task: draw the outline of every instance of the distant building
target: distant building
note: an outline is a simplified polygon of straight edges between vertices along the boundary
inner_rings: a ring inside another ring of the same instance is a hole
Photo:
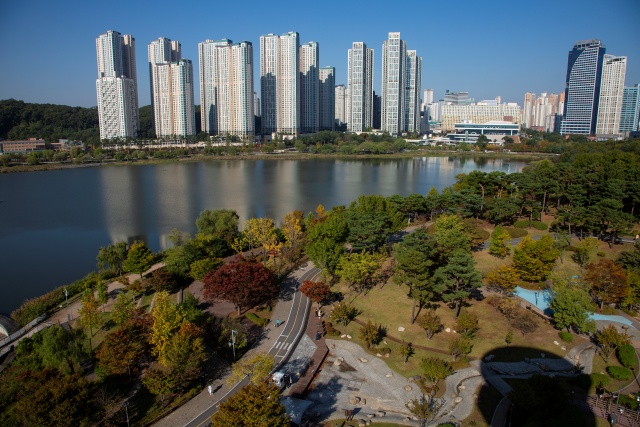
[[[373,95],[372,124],[373,129],[381,129],[381,107],[382,103],[381,96],[376,94],[374,90]]]
[[[319,69],[320,88],[319,93],[319,115],[320,117],[319,130],[334,130],[335,128],[335,76],[335,68],[329,66]]]
[[[444,98],[444,104],[461,105],[467,105],[473,102],[473,99],[469,98],[468,92],[451,92],[448,90],[446,90]]]
[[[130,35],[123,35],[115,31],[107,31],[96,39],[98,74],[96,85],[100,134],[101,140],[109,140],[115,138],[134,138],[138,135],[139,121],[136,65],[135,60],[135,39]]]
[[[335,86],[335,125],[339,128],[347,124],[346,113],[346,87],[343,85]]]
[[[25,140],[17,140],[13,141],[7,140],[0,140],[0,153],[6,154],[17,153],[26,153],[36,151],[41,151],[45,149],[45,141],[42,139],[34,138],[30,138]]]
[[[354,42],[348,52],[348,82],[347,105],[347,130],[351,132],[361,132],[373,126],[373,58],[374,54],[373,49],[367,48],[365,42]]]
[[[485,123],[493,121],[505,121],[517,124],[521,123],[521,116],[520,107],[515,103],[498,103],[497,100],[490,103],[485,102],[481,102],[470,104],[446,104],[441,106],[441,127],[443,131],[454,131],[456,123],[462,123],[466,122],[475,123]]]
[[[455,124],[455,133],[448,134],[448,138],[452,141],[459,142],[476,143],[480,135],[485,135],[490,143],[501,143],[505,137],[517,136],[520,131],[520,125],[509,122],[499,121],[491,121],[484,123],[470,123],[468,122]]]
[[[406,89],[405,100],[405,119],[404,130],[408,132],[420,133],[420,96],[422,65],[422,58],[418,56],[415,50],[407,50],[406,55],[406,81],[405,85]]]
[[[421,106],[421,110],[422,112],[426,111],[427,108],[429,104],[433,103],[433,89],[425,89],[423,93],[423,97]]]
[[[404,129],[405,123],[405,101],[406,89],[405,85],[406,77],[406,42],[400,38],[400,32],[389,32],[388,39],[383,42],[382,55],[381,127],[380,129],[393,135],[400,135]]]
[[[637,84],[632,87],[626,87],[624,88],[619,131],[622,133],[629,132],[640,131],[640,84]]]
[[[564,93],[556,94],[548,94],[544,92],[537,97],[535,93],[526,93],[524,99],[522,118],[522,123],[524,127],[549,132],[553,132],[555,128],[554,119],[557,114],[561,114],[564,109]]]
[[[319,64],[319,47],[317,42],[311,41],[300,46],[300,88],[301,133],[314,133],[319,130],[320,114],[319,108],[320,102],[320,87]]]
[[[604,58],[602,71],[600,95],[596,128],[596,135],[607,135],[616,134],[619,132],[624,89],[624,84],[626,71],[627,57],[618,57],[611,55],[605,55]]]
[[[256,117],[260,117],[261,116],[260,109],[260,99],[257,94],[258,93],[254,92],[254,114]]]
[[[592,135],[596,133],[596,129],[598,114],[598,106],[600,99],[601,81],[604,57],[606,48],[600,40],[595,39],[577,42],[569,53],[566,77],[565,104],[560,132],[562,134],[577,134]]]

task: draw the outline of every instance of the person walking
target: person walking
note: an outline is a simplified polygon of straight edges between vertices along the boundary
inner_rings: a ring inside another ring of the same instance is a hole
[[[208,391],[211,397],[213,394],[213,389],[211,384],[209,385],[208,386]]]
[[[276,327],[279,327],[281,322],[279,319],[276,319]]]

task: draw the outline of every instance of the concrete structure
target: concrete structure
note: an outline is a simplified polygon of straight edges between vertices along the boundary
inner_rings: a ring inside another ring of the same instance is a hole
[[[480,135],[485,135],[488,139],[490,144],[494,143],[502,144],[505,137],[517,135],[520,131],[520,125],[509,122],[501,121],[491,121],[489,122],[480,124],[467,122],[455,124],[455,132],[447,135],[450,140],[456,142],[476,143]]]
[[[150,43],[148,47],[148,57],[150,74],[152,115],[156,137],[181,136],[195,135],[195,117],[193,75],[193,66],[190,60],[181,58],[181,46],[179,42],[164,38],[160,38]]]
[[[319,94],[319,115],[320,119],[319,126],[319,130],[335,130],[335,112],[336,108],[335,103],[335,67],[329,67],[319,68],[319,83],[320,87]]]
[[[625,80],[627,57],[618,57],[611,55],[605,55],[603,63],[601,82],[600,97],[598,107],[598,114],[596,128],[596,135],[607,135],[616,134],[619,132]]]
[[[372,49],[367,48],[365,42],[354,42],[348,52],[348,83],[347,106],[347,130],[351,132],[361,132],[373,126],[373,58],[374,54]]]
[[[383,42],[382,51],[382,64],[381,119],[381,130],[389,133],[392,135],[397,135],[401,134],[405,126],[405,103],[406,89],[405,85],[406,75],[406,42],[400,38],[400,32],[389,32],[388,39]]]
[[[448,90],[446,90],[444,98],[444,104],[461,105],[467,105],[472,103],[473,99],[469,98],[468,92],[451,92]]]
[[[30,138],[26,140],[17,140],[13,141],[9,140],[0,140],[0,153],[6,154],[13,153],[25,153],[35,151],[40,151],[45,150],[45,141],[42,139],[34,138]]]
[[[261,36],[260,41],[260,62],[262,117],[262,134],[271,134],[275,132],[288,135],[298,135],[301,129],[300,92],[299,54],[300,50],[299,34],[295,32],[290,32],[279,36],[272,34]]]
[[[595,39],[577,42],[569,53],[566,77],[565,96],[565,107],[560,132],[562,134],[578,134],[591,135],[596,133],[603,63],[606,47],[600,40]]]
[[[223,39],[219,41],[207,40],[198,44],[200,68],[199,72],[201,116],[202,131],[214,135],[233,135],[252,140],[255,134],[255,128],[254,105],[256,98],[253,85],[253,45],[249,42],[245,41],[235,44],[229,39]]]
[[[619,131],[622,133],[629,132],[640,131],[640,84],[637,84],[632,87],[626,87],[624,88]]]
[[[498,103],[497,100],[490,104],[481,102],[467,105],[463,104],[452,104],[442,105],[441,114],[441,128],[445,131],[454,131],[456,123],[462,123],[466,121],[473,123],[484,123],[492,121],[504,121],[519,124],[521,121],[521,115],[519,106],[515,103]]]
[[[319,108],[320,100],[319,53],[319,47],[317,42],[311,41],[300,46],[300,103],[301,131],[304,133],[314,133],[319,130],[320,114]]]
[[[346,99],[346,87],[343,85],[335,86],[335,123],[336,127],[340,127],[347,124],[346,115],[347,108]]]
[[[135,58],[135,39],[130,35],[122,35],[115,31],[110,30],[96,39],[98,77],[96,83],[100,136],[103,141],[118,138],[136,137],[139,129],[139,120],[136,67]]]
[[[406,55],[406,81],[405,85],[406,89],[405,100],[405,119],[404,130],[411,132],[420,133],[421,128],[420,121],[420,96],[422,65],[422,58],[418,56],[415,50],[407,50]]]

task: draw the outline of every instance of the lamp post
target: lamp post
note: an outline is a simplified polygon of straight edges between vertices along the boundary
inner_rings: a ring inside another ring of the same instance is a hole
[[[128,412],[128,406],[129,404],[127,400],[124,404],[125,408],[127,422],[127,426],[129,427],[130,425],[129,417]]]
[[[535,298],[535,302],[537,308],[538,305],[538,292],[534,292]]]
[[[231,342],[229,343],[232,347],[233,353],[233,357],[234,363],[236,359],[235,352],[235,342],[237,331],[236,331],[232,329],[231,332]]]

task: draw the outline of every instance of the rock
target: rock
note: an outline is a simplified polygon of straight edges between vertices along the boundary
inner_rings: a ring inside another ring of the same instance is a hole
[[[457,333],[457,331],[456,330],[452,330],[453,333]]]
[[[372,423],[372,422],[370,419],[366,421],[366,425],[371,425]]]
[[[398,328],[399,333],[400,332],[404,332],[405,330],[405,328],[400,326]]]
[[[347,339],[352,339],[352,336],[350,335],[346,335]]]
[[[380,411],[376,412],[376,417],[383,417],[387,414],[383,411]]]
[[[389,356],[390,358],[390,354],[388,353],[386,353],[384,357],[388,358]]]
[[[457,394],[456,393],[452,393],[451,396],[452,399],[457,397]]]
[[[456,397],[454,400],[455,403],[459,403],[462,402],[463,398],[461,397]]]
[[[383,340],[383,344],[387,345],[388,344],[386,340]]]
[[[338,360],[341,360],[339,361],[344,362],[344,358],[343,357],[339,357]]]
[[[368,361],[369,360],[365,358],[361,358],[359,359],[361,363],[367,363]]]
[[[411,419],[414,421],[418,421],[419,420],[416,416],[412,416]]]
[[[367,414],[365,415],[369,418],[372,418],[376,416],[373,414]]]
[[[347,336],[346,334],[343,334],[339,337],[344,338],[348,337]]]
[[[353,405],[360,403],[361,399],[359,397],[355,396],[351,396],[349,399],[349,403]]]
[[[343,362],[339,359],[336,359],[333,363],[334,366],[340,366],[342,363]]]
[[[447,328],[446,327],[445,332],[450,333],[451,332],[451,328]]]
[[[466,386],[462,385],[457,388],[460,390],[465,390],[466,388]]]
[[[411,420],[411,418],[407,417],[408,418],[404,418],[403,421],[405,423],[409,423]]]
[[[407,385],[404,387],[405,391],[409,392],[412,391],[412,387],[409,385]]]
[[[553,343],[556,345],[560,345],[560,343],[559,342],[554,340]]]
[[[367,399],[363,398],[360,403],[363,405],[366,405],[366,400]]]
[[[331,349],[335,349],[335,344],[333,343],[331,343],[329,347]]]
[[[378,357],[382,357],[382,354],[378,353],[375,355]]]
[[[409,381],[411,381],[415,382],[420,381],[421,377],[418,375],[416,375],[411,377],[410,376]]]
[[[361,426],[365,426],[366,424],[366,420],[364,419],[358,419],[358,424]]]
[[[566,351],[566,347],[565,346],[561,346],[561,349],[565,351]]]
[[[393,377],[393,374],[391,373],[389,373],[385,375],[387,376],[385,377],[389,378]]]

